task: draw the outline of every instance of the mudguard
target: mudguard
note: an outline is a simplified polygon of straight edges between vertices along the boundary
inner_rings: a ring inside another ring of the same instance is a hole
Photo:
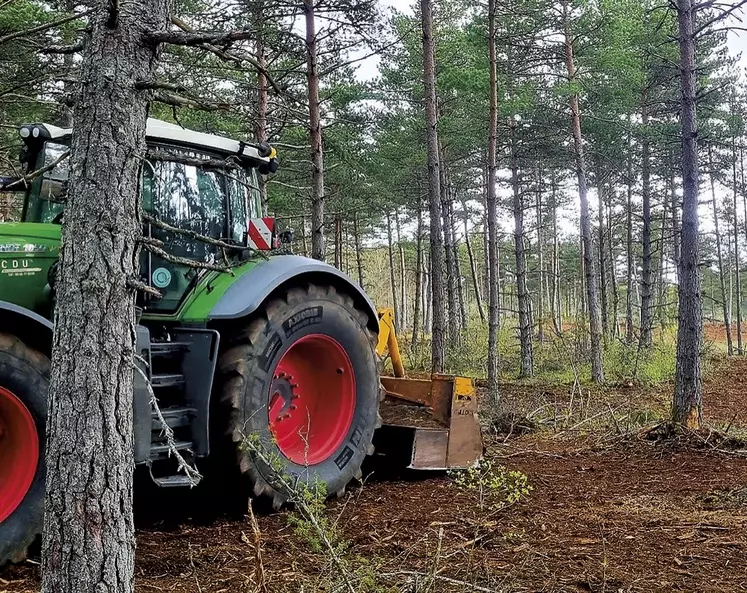
[[[329,264],[301,256],[286,255],[272,257],[260,263],[237,279],[214,306],[209,315],[209,320],[225,320],[241,318],[251,314],[259,308],[269,295],[282,286],[298,280],[330,284],[352,296],[358,306],[366,312],[369,318],[369,325],[373,330],[378,331],[378,318],[375,306],[359,285],[342,272]]]
[[[16,336],[29,346],[51,357],[53,338],[53,325],[51,321],[30,310],[12,303],[0,301],[0,332],[10,333]]]

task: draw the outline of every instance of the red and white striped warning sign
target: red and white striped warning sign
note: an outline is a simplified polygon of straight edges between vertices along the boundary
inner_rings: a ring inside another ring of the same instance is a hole
[[[263,218],[256,218],[250,219],[248,229],[248,243],[249,247],[259,250],[270,250],[272,247],[272,240],[274,229],[275,220],[271,217],[265,217]]]

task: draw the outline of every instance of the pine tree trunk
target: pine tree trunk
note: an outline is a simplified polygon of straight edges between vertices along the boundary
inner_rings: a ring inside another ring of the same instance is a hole
[[[606,243],[604,239],[605,230],[604,219],[605,187],[601,174],[598,173],[598,189],[597,193],[598,203],[598,247],[600,276],[601,318],[601,322],[603,338],[606,340],[609,335],[608,304],[608,284],[605,251],[604,253]]]
[[[710,187],[711,187],[712,209],[714,220],[714,227],[717,251],[718,268],[723,318],[727,339],[727,348],[729,357],[733,355],[733,343],[731,331],[731,319],[727,296],[722,248],[721,236],[719,230],[719,221],[718,217],[714,174],[713,167],[712,148],[709,143],[708,151]]]
[[[454,200],[452,195],[452,199],[449,201],[449,205],[451,228],[451,235],[453,238],[453,254],[455,269],[457,296],[458,294],[459,313],[460,325],[462,332],[459,336],[460,344],[462,336],[467,330],[467,312],[465,292],[464,281],[461,269],[461,260],[459,252],[459,243],[455,227],[456,219],[453,209]]]
[[[481,321],[484,325],[485,321],[485,314],[482,301],[474,254],[471,241],[469,237],[468,218],[468,212],[466,202],[462,202],[464,213],[464,225],[465,241],[470,267],[471,274],[474,290],[476,303]]]
[[[307,257],[309,253],[307,240],[306,227],[305,217],[302,216],[301,219],[300,226],[302,242],[303,255]]]
[[[511,149],[510,158],[513,198],[514,236],[516,271],[517,301],[519,320],[519,333],[521,354],[520,359],[520,377],[533,377],[532,327],[530,317],[530,298],[527,286],[527,272],[524,236],[524,206],[521,191],[518,166],[515,123],[513,119],[509,124]]]
[[[399,298],[400,308],[400,320],[399,327],[404,328],[408,326],[407,304],[406,283],[406,276],[405,255],[401,235],[401,229],[398,210],[397,208],[394,213],[395,217],[395,224],[398,252],[399,280],[400,300]]]
[[[734,137],[732,147],[732,171],[733,193],[733,225],[734,247],[735,280],[736,288],[736,307],[737,351],[740,356],[744,354],[742,335],[742,306],[741,283],[739,249],[739,236],[738,201],[737,166],[736,139]]]
[[[355,248],[357,272],[359,285],[365,290],[364,277],[364,273],[362,253],[358,215],[356,213],[353,218],[353,222],[354,244]]]
[[[324,171],[321,114],[321,106],[319,98],[319,79],[317,57],[317,47],[315,15],[315,9],[313,0],[304,0],[304,7],[306,31],[305,37],[307,54],[307,70],[306,74],[308,91],[309,126],[311,149],[312,173],[312,183],[311,202],[312,206],[311,219],[312,258],[324,261],[325,255],[324,216],[325,204],[324,181]]]
[[[489,295],[490,285],[490,272],[489,249],[489,236],[488,213],[488,187],[489,179],[488,168],[486,165],[483,175],[483,226],[482,231],[483,235],[482,239],[483,253],[483,295]]]
[[[498,338],[499,334],[499,261],[497,223],[496,164],[498,109],[496,39],[496,0],[488,0],[490,89],[489,94],[490,109],[489,118],[488,158],[488,180],[486,193],[488,234],[489,300],[488,314],[489,332],[488,363],[488,395],[490,403],[496,410],[500,402]]]
[[[666,286],[664,273],[665,263],[665,249],[666,245],[665,240],[666,229],[668,217],[668,205],[669,185],[664,187],[663,211],[660,226],[660,234],[658,247],[659,254],[657,280],[658,286],[658,301],[657,306],[658,310],[659,324],[663,329],[667,324],[665,303],[666,295]],[[674,182],[672,177],[668,182]]]
[[[450,347],[456,346],[459,342],[459,330],[460,324],[457,297],[456,272],[455,268],[450,205],[449,186],[447,178],[445,160],[441,151],[441,196],[442,224],[446,270],[447,310],[448,314],[447,323],[447,333]]]
[[[432,302],[433,298],[432,287],[432,283],[430,277],[429,259],[424,252],[423,271],[422,269],[424,286],[423,291],[424,300],[423,307],[424,316],[423,323],[423,333],[427,333],[432,335]]]
[[[644,93],[641,111],[643,130],[641,141],[642,147],[642,196],[643,200],[642,217],[643,221],[642,242],[643,249],[641,290],[640,347],[645,348],[650,347],[652,342],[653,310],[652,246],[651,229],[651,192],[650,169],[650,142],[648,136],[649,115],[646,95]]]
[[[553,324],[557,333],[562,333],[562,296],[560,288],[560,272],[559,249],[559,242],[557,220],[557,182],[554,169],[551,176],[551,189],[553,237],[552,272],[552,297],[551,302],[553,310]]]
[[[398,290],[395,271],[393,242],[392,231],[391,217],[389,212],[386,213],[388,248],[390,280],[390,284],[394,314],[395,324],[395,328],[403,327],[400,321],[400,310],[398,300]]]
[[[342,271],[343,267],[343,261],[342,220],[339,214],[336,214],[334,220],[334,258],[335,266],[337,269]]]
[[[269,101],[268,82],[265,70],[267,66],[264,37],[264,23],[263,12],[264,2],[256,0],[253,3],[255,40],[255,57],[259,68],[257,74],[257,113],[254,125],[254,131],[255,139],[259,142],[267,142],[268,138],[267,125],[267,117]],[[266,176],[259,174],[258,181],[263,216],[268,216],[268,192]]]
[[[167,30],[172,9],[169,0],[132,0],[125,8],[102,10],[92,17],[81,66],[87,81],[77,92],[70,160],[71,168],[57,283],[57,301],[47,426],[45,517],[42,550],[42,590],[48,593],[129,593],[133,592],[135,539],[132,510],[133,456],[132,395],[133,391],[135,295],[129,284],[138,274],[140,223],[139,200],[139,167],[146,150],[145,133],[149,93],[136,90],[136,82],[155,78],[159,55],[156,44],[145,43],[144,34]]]
[[[581,213],[581,232],[583,244],[584,263],[589,314],[591,346],[592,379],[599,384],[604,383],[604,375],[602,359],[602,350],[601,327],[595,265],[587,192],[586,167],[581,127],[579,100],[578,94],[574,93],[571,97],[570,105],[571,109],[573,134]],[[574,81],[576,77],[572,37],[566,23],[565,34],[565,57],[569,80]],[[567,11],[567,4],[563,6]]]
[[[632,157],[629,155],[628,168],[628,172],[626,214],[626,240],[627,270],[626,303],[626,342],[632,345],[634,338],[633,311],[633,295],[635,274],[634,269],[633,237],[632,204],[632,196],[633,192],[632,183]]]
[[[683,205],[681,238],[681,256],[679,268],[679,303],[676,370],[673,403],[673,421],[692,429],[700,428],[702,421],[702,385],[700,352],[703,334],[701,284],[699,268],[698,199],[698,161],[696,105],[696,78],[695,19],[692,0],[677,0],[682,98],[682,147]]]
[[[537,338],[540,343],[544,341],[544,319],[545,313],[544,308],[545,286],[546,282],[544,258],[543,237],[542,195],[542,169],[538,166],[537,177],[536,208],[538,251],[538,277],[539,287],[538,292],[537,321]]]
[[[607,219],[608,227],[607,231],[608,249],[610,263],[609,272],[610,281],[612,286],[613,301],[612,322],[613,323],[611,337],[614,339],[620,336],[619,319],[619,291],[617,281],[615,265],[616,259],[613,244],[613,240],[614,228],[612,220],[612,207],[611,192],[610,199],[607,204]]]
[[[424,85],[426,109],[428,171],[429,185],[430,223],[430,248],[431,276],[430,283],[432,298],[432,372],[444,372],[444,327],[445,321],[443,271],[443,246],[440,229],[441,219],[441,202],[439,148],[437,128],[437,101],[435,79],[435,42],[433,34],[433,0],[421,0],[421,11],[423,38]]]
[[[419,330],[421,310],[422,290],[423,274],[422,270],[423,256],[422,252],[423,248],[422,236],[423,232],[423,225],[422,206],[418,197],[417,214],[416,254],[415,285],[415,294],[413,306],[413,319],[412,344],[417,345],[419,337]]]

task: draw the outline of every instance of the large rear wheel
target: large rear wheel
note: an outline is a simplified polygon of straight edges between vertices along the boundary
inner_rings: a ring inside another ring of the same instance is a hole
[[[323,484],[328,495],[341,494],[351,480],[361,478],[360,468],[367,454],[371,454],[373,434],[380,424],[378,409],[382,392],[379,379],[379,357],[375,354],[376,334],[369,329],[367,314],[356,307],[352,298],[330,287],[308,286],[289,289],[285,294],[268,302],[259,314],[234,336],[220,358],[218,384],[221,406],[218,422],[227,430],[228,445],[236,457],[240,472],[249,483],[255,496],[268,496],[277,509],[291,496],[286,484],[309,483]]]
[[[44,475],[44,443],[49,371],[50,363],[46,356],[28,347],[15,337],[0,333],[0,567],[10,562],[17,562],[25,558],[28,548],[41,532],[43,519]]]

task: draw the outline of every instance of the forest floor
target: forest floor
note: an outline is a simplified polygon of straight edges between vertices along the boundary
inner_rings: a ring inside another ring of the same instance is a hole
[[[658,430],[646,429],[666,415],[673,385],[646,388],[633,385],[578,392],[571,403],[570,388],[515,384],[504,387],[504,399],[516,403],[515,413],[487,430],[488,459],[525,473],[533,490],[517,503],[501,509],[460,486],[449,476],[370,478],[363,487],[353,488],[345,499],[329,503],[326,512],[350,545],[343,559],[354,572],[367,567],[382,591],[619,592],[697,591],[702,592],[747,592],[747,445],[738,438],[747,434],[747,359],[716,362],[704,387],[705,419],[716,431],[662,438]],[[258,516],[266,589],[256,588],[259,566],[250,522],[192,509],[169,502],[156,502],[139,518],[136,587],[139,593],[167,591],[203,593],[330,590],[318,574],[329,574],[329,556],[317,553],[289,522],[292,511]],[[33,560],[0,573],[0,592],[15,593],[39,590],[38,564]]]

